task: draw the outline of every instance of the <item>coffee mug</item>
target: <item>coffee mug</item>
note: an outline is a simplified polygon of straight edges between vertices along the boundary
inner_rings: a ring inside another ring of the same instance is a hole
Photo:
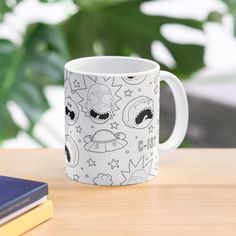
[[[188,121],[188,107],[186,95],[183,86],[176,76],[168,72],[160,71],[160,66],[156,62],[146,59],[131,57],[108,56],[80,58],[67,62],[65,66],[64,84],[65,88],[65,149],[66,175],[73,180],[84,183],[98,185],[125,185],[141,183],[153,179],[157,174],[159,167],[159,154],[175,149],[181,144],[186,132]],[[163,143],[159,145],[159,111],[160,81],[165,81],[170,87],[174,95],[176,114],[175,126],[169,139]]]

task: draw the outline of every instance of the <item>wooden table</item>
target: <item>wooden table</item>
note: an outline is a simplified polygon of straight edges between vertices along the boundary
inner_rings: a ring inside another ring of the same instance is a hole
[[[55,208],[55,217],[26,234],[33,236],[58,236],[83,235],[114,236],[118,235],[129,236],[135,235],[156,236],[168,235],[179,236],[211,236],[227,236],[236,235],[236,149],[182,149],[161,157],[161,165],[159,175],[155,180],[143,184],[124,187],[101,187],[81,184],[68,180],[64,174],[64,159],[62,150],[31,150],[0,150],[0,174],[45,181],[49,183],[50,194],[49,198],[53,200]]]

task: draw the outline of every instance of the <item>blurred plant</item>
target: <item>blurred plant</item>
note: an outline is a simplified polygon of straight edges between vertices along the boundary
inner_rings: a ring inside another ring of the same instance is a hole
[[[162,42],[171,53],[176,62],[176,66],[171,69],[161,64],[162,68],[173,72],[182,78],[188,78],[190,74],[203,67],[203,58],[204,50],[203,46],[191,44],[178,44],[170,41],[163,36],[160,30],[163,25],[173,23],[180,24],[197,29],[202,30],[203,22],[191,19],[179,19],[174,17],[145,15],[140,9],[140,4],[145,0],[74,0],[74,4],[78,4],[80,10],[61,24],[55,25],[49,25],[37,24],[29,26],[23,40],[22,45],[17,45],[7,40],[0,40],[0,142],[7,139],[15,137],[19,131],[24,131],[42,145],[45,144],[36,138],[33,133],[33,129],[43,113],[50,107],[44,93],[44,88],[49,85],[63,85],[63,65],[66,60],[78,57],[93,55],[136,55],[154,60],[151,50],[151,45],[154,40],[158,40]],[[23,111],[29,121],[29,126],[25,128],[20,127],[14,119],[13,114],[9,113],[8,105],[10,101],[14,101]],[[16,1],[10,6],[4,1],[0,1],[0,19],[3,19],[5,13],[10,11],[21,1]],[[52,0],[40,0],[46,4]]]
[[[223,0],[223,1],[228,7],[229,12],[232,16],[234,20],[234,33],[236,37],[236,0]]]

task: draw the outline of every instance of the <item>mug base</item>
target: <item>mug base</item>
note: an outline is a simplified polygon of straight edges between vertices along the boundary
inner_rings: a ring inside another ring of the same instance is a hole
[[[141,181],[136,181],[125,183],[124,182],[118,183],[120,182],[115,183],[115,182],[107,184],[97,184],[91,181],[87,181],[83,179],[79,179],[81,178],[79,176],[75,174],[71,176],[70,175],[66,173],[66,177],[70,178],[69,179],[79,183],[91,185],[100,186],[123,186],[136,185],[144,183],[152,180],[156,177],[157,177],[158,173],[158,172],[154,174],[156,175],[149,175],[148,178],[140,180]]]

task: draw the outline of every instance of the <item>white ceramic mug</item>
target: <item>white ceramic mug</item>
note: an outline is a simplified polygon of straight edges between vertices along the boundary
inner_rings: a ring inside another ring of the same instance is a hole
[[[181,143],[185,135],[188,122],[188,107],[186,95],[183,86],[176,76],[168,72],[160,71],[160,67],[156,62],[146,59],[129,57],[109,56],[102,57],[89,57],[76,59],[68,62],[65,66],[65,144],[66,172],[67,176],[76,181],[90,184],[101,185],[124,185],[141,183],[156,177],[158,170],[159,154],[164,153],[177,148]],[[174,96],[176,112],[176,119],[174,129],[170,137],[166,142],[159,144],[159,95],[160,81],[165,81],[170,87]]]

